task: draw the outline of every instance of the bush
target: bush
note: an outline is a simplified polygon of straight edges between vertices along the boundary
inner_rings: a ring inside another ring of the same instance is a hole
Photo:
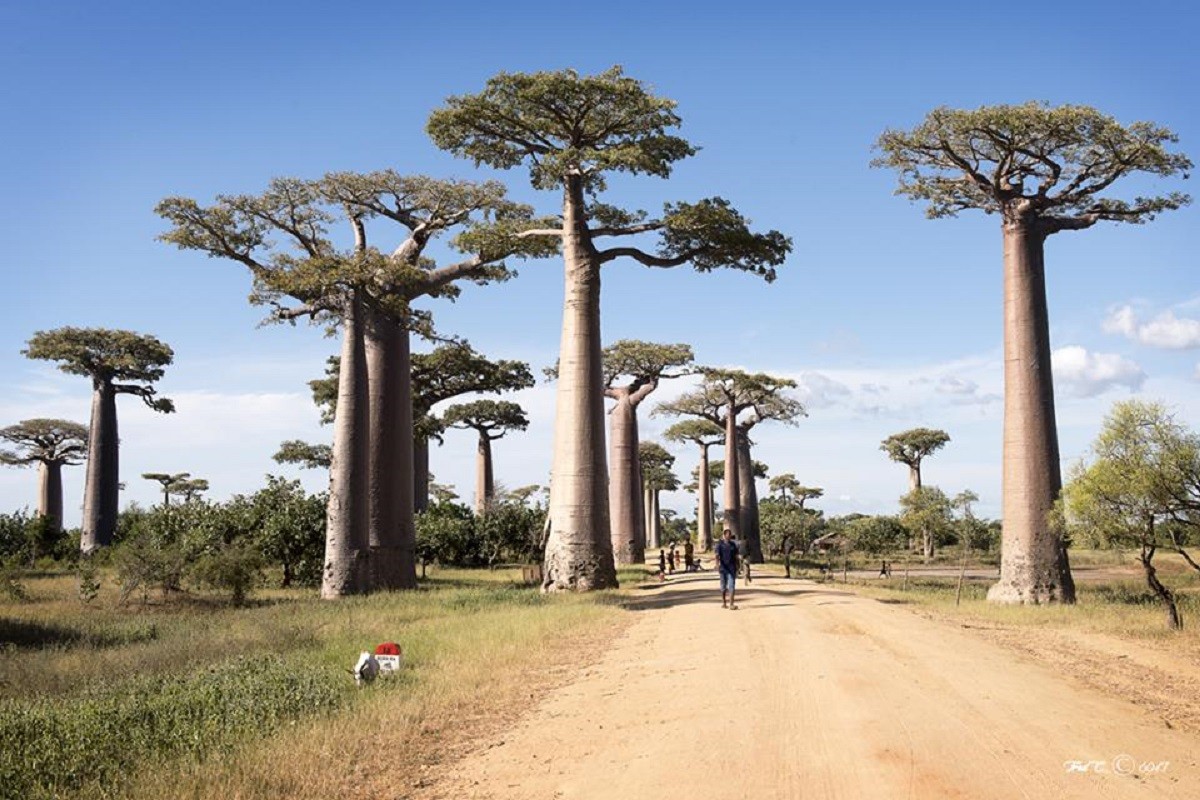
[[[159,588],[164,599],[168,598],[171,592],[181,590],[187,558],[181,546],[175,543],[164,541],[149,532],[139,531],[115,548],[112,555],[112,561],[116,569],[117,582],[121,587],[120,602],[125,603],[133,592],[140,592],[143,604],[147,601],[149,593],[153,588]]]
[[[227,546],[213,553],[208,553],[202,556],[196,561],[191,570],[191,577],[203,585],[219,590],[229,591],[234,605],[243,605],[251,590],[262,581],[263,560],[261,554],[256,551],[251,544],[243,542]]]

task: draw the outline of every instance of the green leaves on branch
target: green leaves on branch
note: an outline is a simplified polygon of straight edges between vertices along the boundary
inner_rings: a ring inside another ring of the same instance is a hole
[[[886,453],[890,459],[914,468],[919,468],[921,461],[926,457],[939,450],[951,440],[949,434],[942,430],[921,427],[908,430],[890,436],[881,442],[880,449]]]
[[[672,261],[682,259],[692,264],[698,271],[705,272],[724,267],[753,273],[772,283],[776,276],[776,267],[782,264],[792,249],[792,240],[776,230],[759,235],[751,232],[748,220],[723,199],[716,197],[693,203],[669,203],[664,210],[662,238],[658,257]]]
[[[478,400],[472,402],[450,406],[442,416],[442,421],[446,426],[475,430],[491,439],[501,438],[505,433],[516,430],[524,431],[530,422],[520,404],[508,401]]]
[[[16,451],[0,451],[0,464],[21,466],[37,463],[56,463],[64,465],[78,465],[87,456],[88,427],[68,420],[37,418],[23,421],[17,424],[0,429],[0,440],[17,447]]]
[[[1167,149],[1179,139],[1170,129],[1148,122],[1136,122],[1126,126],[1091,107],[1030,102],[1019,105],[984,106],[971,111],[937,107],[912,131],[886,130],[875,145],[880,154],[871,165],[895,169],[900,176],[897,193],[928,204],[927,217],[950,217],[965,209],[1046,219],[1045,233],[1089,226],[1100,220],[1137,223],[1148,221],[1161,211],[1176,209],[1190,202],[1190,197],[1178,192],[1126,200],[1104,194],[1118,178],[1140,172],[1165,177],[1181,174],[1185,179],[1193,164],[1187,156]]]
[[[605,348],[602,354],[605,386],[609,388],[623,375],[632,381],[631,391],[664,378],[671,378],[689,374],[688,366],[694,359],[692,347],[684,343],[664,344],[625,339],[620,340]]]
[[[489,79],[482,93],[447,98],[445,105],[431,114],[426,130],[438,147],[481,164],[507,170],[527,163],[532,185],[543,190],[558,187],[567,175],[581,176],[589,189],[602,190],[606,171],[669,176],[673,163],[697,152],[687,141],[668,132],[681,124],[673,101],[652,95],[644,84],[625,75],[618,65],[595,76],[582,76],[574,70],[548,71],[529,73],[501,73]]]
[[[164,413],[174,412],[174,405],[169,399],[156,397],[156,390],[150,384],[162,378],[166,366],[172,364],[174,353],[169,346],[155,337],[124,330],[65,327],[48,331],[39,331],[31,337],[22,353],[29,358],[59,362],[59,369],[69,374],[91,377],[94,382],[111,384],[116,394],[137,394],[151,409]]]

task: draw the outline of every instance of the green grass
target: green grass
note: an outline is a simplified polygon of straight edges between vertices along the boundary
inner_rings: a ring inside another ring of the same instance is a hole
[[[163,775],[194,774],[196,787],[223,785],[206,772],[227,768],[229,781],[247,772],[242,762],[300,727],[311,741],[325,741],[325,729],[338,720],[371,713],[369,708],[428,693],[443,675],[465,670],[475,676],[439,689],[439,701],[455,707],[473,692],[486,694],[488,681],[505,669],[527,669],[530,656],[550,651],[539,640],[557,632],[586,629],[618,614],[612,592],[586,596],[547,596],[516,583],[516,571],[435,571],[419,591],[320,602],[311,591],[266,592],[250,607],[236,608],[211,596],[189,595],[147,605],[118,606],[110,582],[94,606],[83,607],[74,596],[74,579],[60,575],[28,580],[30,601],[0,603],[0,782],[0,798],[159,796],[176,793],[178,787],[162,785]],[[360,651],[392,639],[403,644],[407,669],[400,675],[360,692],[347,673]],[[273,778],[269,768],[255,780],[265,786],[285,783],[297,772],[293,761],[284,761]],[[309,783],[331,768],[322,746],[311,756]],[[304,751],[304,742],[292,742],[290,752]],[[475,674],[472,665],[487,665]]]
[[[896,568],[891,579],[850,580],[850,584],[856,591],[891,602],[924,607],[943,615],[999,625],[1073,629],[1150,641],[1167,640],[1189,647],[1200,645],[1200,575],[1186,566],[1176,554],[1164,554],[1155,560],[1161,580],[1175,593],[1185,627],[1181,632],[1170,631],[1166,625],[1165,606],[1147,587],[1138,567],[1136,572],[1123,573],[1131,563],[1131,554],[1109,557],[1106,565],[1099,559],[1076,559],[1072,552],[1073,565],[1108,566],[1116,568],[1118,576],[1096,580],[1076,580],[1077,600],[1076,605],[1013,606],[988,603],[985,595],[995,579],[969,580],[964,583],[961,605],[955,606],[956,577],[909,577],[907,590],[902,589],[903,579]],[[840,574],[835,574],[835,583],[841,584]]]

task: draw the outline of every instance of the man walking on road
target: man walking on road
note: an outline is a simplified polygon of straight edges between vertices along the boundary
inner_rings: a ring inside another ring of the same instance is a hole
[[[716,558],[721,583],[722,597],[722,607],[736,610],[735,597],[735,584],[738,567],[738,548],[729,529],[725,529],[716,547]]]

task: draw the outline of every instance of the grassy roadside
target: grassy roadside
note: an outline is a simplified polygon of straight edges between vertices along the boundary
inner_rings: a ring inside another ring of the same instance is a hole
[[[32,602],[0,606],[0,710],[0,797],[171,797],[222,798],[403,796],[399,789],[419,781],[419,770],[451,750],[455,738],[522,710],[536,691],[557,679],[576,661],[589,659],[628,619],[620,611],[621,593],[548,597],[514,584],[515,574],[507,571],[438,572],[423,590],[326,603],[299,592],[275,593],[241,610],[198,597],[155,605],[118,607],[105,597],[95,608],[80,609],[68,577],[30,581]],[[359,651],[386,640],[400,641],[406,653],[403,675],[358,691],[345,673]],[[630,586],[637,575],[627,572],[622,582]]]

